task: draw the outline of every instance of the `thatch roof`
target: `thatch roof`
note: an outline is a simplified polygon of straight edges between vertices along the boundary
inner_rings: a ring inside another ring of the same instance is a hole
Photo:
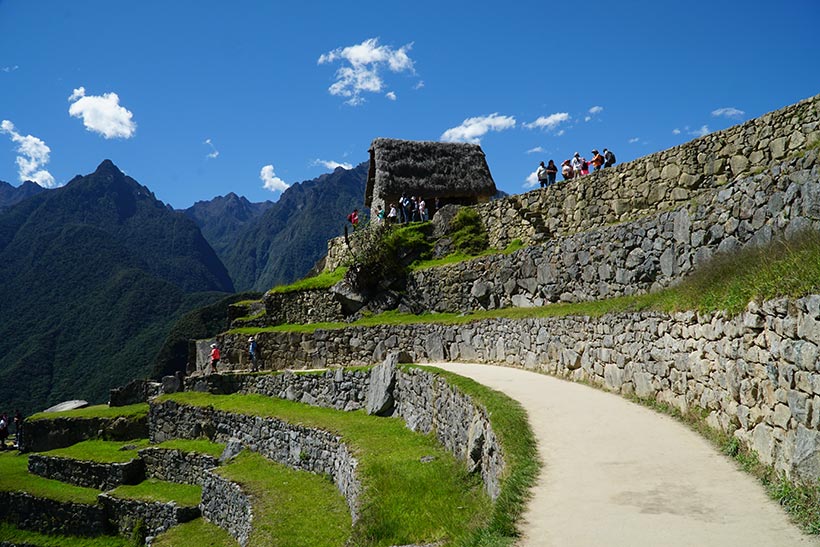
[[[421,195],[426,199],[438,197],[485,201],[496,193],[496,187],[487,165],[484,153],[478,145],[463,143],[448,143],[377,138],[372,143],[370,149],[370,166],[367,183],[365,201],[367,206],[404,193],[411,195]]]

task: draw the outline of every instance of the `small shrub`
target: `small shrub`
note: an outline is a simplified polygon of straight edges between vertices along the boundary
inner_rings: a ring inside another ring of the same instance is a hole
[[[454,219],[451,226],[453,230],[452,239],[454,246],[458,252],[474,255],[480,253],[489,247],[489,239],[486,231],[477,212],[471,208],[464,207],[459,210]]]

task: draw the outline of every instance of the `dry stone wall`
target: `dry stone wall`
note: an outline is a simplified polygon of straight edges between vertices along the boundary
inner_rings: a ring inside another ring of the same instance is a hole
[[[65,418],[26,420],[20,450],[24,452],[42,452],[58,448],[66,447],[91,438],[101,438],[111,440],[126,440],[146,438],[148,429],[146,416],[135,418]]]
[[[188,484],[202,485],[207,471],[219,465],[219,459],[209,455],[179,450],[154,447],[149,447],[139,451],[140,458],[144,463],[146,476],[160,480]]]
[[[175,502],[164,503],[158,502],[148,502],[139,500],[122,498],[103,493],[98,498],[112,524],[120,535],[131,536],[139,526],[144,526],[145,533],[149,536],[154,536],[178,524],[190,521],[200,516],[199,506],[189,507],[178,506]]]
[[[264,319],[265,324],[272,325],[287,323],[309,323],[343,321],[344,317],[340,303],[336,300],[331,292],[325,289],[317,289],[281,293],[269,292],[265,294],[264,298],[266,313]]]
[[[326,363],[361,365],[381,362],[389,351],[406,352],[416,362],[448,360],[472,361],[528,368],[579,381],[588,381],[624,395],[635,394],[671,404],[682,410],[697,408],[709,412],[709,424],[734,435],[744,445],[755,451],[762,462],[799,479],[820,477],[820,294],[796,300],[776,300],[753,306],[733,319],[722,313],[700,314],[692,312],[669,314],[656,312],[606,315],[600,318],[571,317],[517,320],[484,320],[462,325],[425,324],[350,328],[310,333],[266,333],[265,343],[278,345],[290,367],[311,366],[318,357]],[[297,350],[309,343],[316,353],[299,355]]]
[[[241,547],[247,547],[252,530],[253,520],[252,502],[249,495],[243,492],[241,486],[226,479],[215,473],[208,471],[204,477],[202,502],[200,506],[204,517],[226,531],[235,538]]]
[[[94,536],[110,534],[115,530],[109,522],[107,514],[100,504],[91,505],[59,501],[36,497],[24,492],[9,492],[1,491],[0,496],[0,520],[14,525],[22,529],[48,534],[84,536]]]
[[[811,150],[803,157],[783,162],[762,173],[742,178],[719,189],[702,195],[696,203],[629,222],[553,239],[543,244],[524,248],[509,255],[492,255],[461,263],[413,272],[409,279],[404,304],[415,311],[463,312],[479,309],[540,306],[547,303],[584,301],[645,292],[669,286],[717,253],[735,251],[742,246],[767,244],[777,236],[791,236],[805,229],[820,230],[820,173],[817,160],[818,150]]]
[[[142,459],[135,458],[130,461],[122,463],[103,463],[48,456],[37,454],[31,454],[28,461],[28,469],[29,473],[75,485],[100,490],[109,490],[123,484],[136,484],[145,479],[145,469]]]

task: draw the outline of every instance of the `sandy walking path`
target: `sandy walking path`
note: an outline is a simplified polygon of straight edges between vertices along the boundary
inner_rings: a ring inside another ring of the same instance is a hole
[[[544,375],[513,368],[457,363],[436,363],[438,367],[466,376],[519,400],[529,414],[544,465],[525,515],[521,546],[577,547],[706,546],[780,547],[820,545],[817,539],[802,534],[789,520],[783,510],[769,498],[755,479],[740,471],[730,459],[718,453],[706,440],[673,419],[611,394]]]

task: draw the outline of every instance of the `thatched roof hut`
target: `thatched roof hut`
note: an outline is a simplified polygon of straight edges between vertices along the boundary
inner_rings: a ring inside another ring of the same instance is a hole
[[[488,201],[497,191],[483,152],[479,145],[463,143],[447,143],[427,141],[412,141],[382,138],[376,138],[370,146],[370,165],[366,189],[365,204],[373,210],[397,200],[402,194],[422,196],[429,203],[437,197],[444,203],[471,204]]]

